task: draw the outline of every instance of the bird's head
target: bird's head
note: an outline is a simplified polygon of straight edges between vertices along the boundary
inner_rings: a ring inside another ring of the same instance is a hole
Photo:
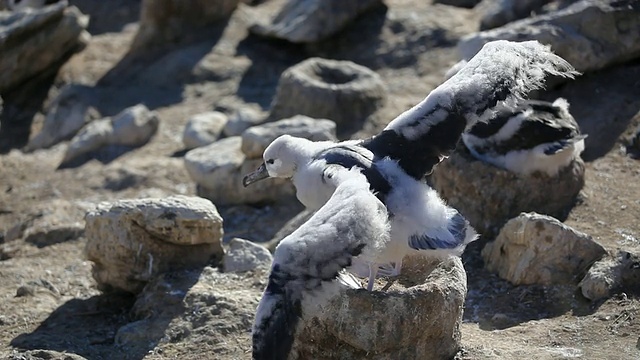
[[[263,158],[264,162],[253,172],[246,175],[243,179],[243,184],[245,187],[256,182],[270,177],[277,178],[291,178],[302,161],[308,160],[306,154],[305,145],[312,142],[306,139],[294,137],[289,135],[282,135],[273,141],[266,149],[263,154]]]

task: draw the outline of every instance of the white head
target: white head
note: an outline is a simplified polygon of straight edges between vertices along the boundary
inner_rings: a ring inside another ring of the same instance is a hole
[[[304,165],[313,158],[314,150],[318,148],[312,145],[316,143],[309,140],[288,135],[282,135],[273,141],[265,150],[263,154],[263,164],[255,171],[245,176],[243,180],[244,187],[250,184],[269,177],[282,178],[292,178],[299,166]]]

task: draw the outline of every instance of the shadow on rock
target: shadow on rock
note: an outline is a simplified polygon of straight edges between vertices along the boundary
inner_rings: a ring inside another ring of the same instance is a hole
[[[486,330],[506,329],[530,321],[557,317],[569,313],[578,316],[586,316],[594,313],[598,309],[592,303],[583,297],[575,285],[557,285],[553,286],[533,285],[522,285],[516,286],[501,278],[485,269],[480,253],[483,244],[473,243],[468,246],[463,258],[468,277],[468,290],[463,318],[464,322],[478,323],[481,329]]]

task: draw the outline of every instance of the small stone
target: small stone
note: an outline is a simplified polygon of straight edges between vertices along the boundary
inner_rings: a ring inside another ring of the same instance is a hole
[[[246,157],[250,159],[261,159],[264,151],[272,141],[282,135],[286,134],[298,137],[303,137],[313,141],[317,141],[336,140],[336,125],[333,121],[324,119],[315,119],[302,115],[297,115],[293,117],[252,127],[246,130],[242,134],[242,143],[241,148]]]
[[[225,273],[230,272],[244,272],[253,270],[259,267],[263,267],[267,268],[271,265],[272,259],[272,254],[263,246],[246,240],[235,238],[229,242],[229,248],[226,252],[223,261],[223,268]]]
[[[585,298],[595,301],[609,297],[615,292],[621,292],[619,291],[640,293],[640,255],[631,253],[624,251],[620,251],[614,256],[608,256],[594,263],[579,284],[582,293]]]
[[[242,108],[230,114],[228,121],[225,126],[223,130],[223,134],[228,137],[235,136],[239,136],[247,129],[254,126],[259,125],[265,121],[265,117],[258,111],[251,108]]]
[[[495,241],[488,243],[482,251],[482,255],[487,269],[516,285],[527,284],[555,285],[560,284],[573,284],[578,282],[580,278],[594,262],[603,257],[606,253],[605,249],[588,235],[579,232],[551,217],[534,213],[522,213],[517,217],[507,222],[501,230]]]
[[[159,125],[159,120],[155,112],[149,111],[144,105],[140,104],[124,110],[112,118],[107,118],[94,121],[85,126],[71,141],[67,149],[62,164],[67,163],[81,155],[86,154],[99,149],[107,145],[118,145],[135,147],[146,144],[156,133]]]
[[[203,266],[211,261],[220,260],[223,254],[221,243],[222,235],[222,220],[215,206],[208,200],[196,197],[174,196],[169,198],[122,200],[111,203],[102,203],[94,210],[87,212],[85,233],[87,240],[86,252],[88,259],[94,262],[93,275],[102,290],[115,289],[136,294],[140,292],[146,283],[157,274],[171,270]]]
[[[228,121],[227,116],[220,112],[214,111],[195,115],[189,119],[185,127],[183,135],[183,143],[186,149],[192,149],[198,147],[205,146],[214,142],[219,138]]]
[[[85,86],[74,84],[70,84],[62,88],[57,96],[49,107],[41,130],[35,137],[30,140],[25,150],[30,151],[43,148],[48,148],[59,143],[70,139],[84,126],[94,120],[100,118],[100,114],[94,108],[89,105],[89,99],[86,98],[91,89]]]
[[[16,292],[16,297],[33,296],[35,295],[35,288],[32,286],[28,285],[19,286]]]

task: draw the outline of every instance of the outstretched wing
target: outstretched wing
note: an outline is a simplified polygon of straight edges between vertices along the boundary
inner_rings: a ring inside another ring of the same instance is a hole
[[[492,112],[498,103],[510,103],[523,97],[532,90],[542,87],[546,76],[550,74],[566,77],[572,77],[578,74],[568,62],[551,52],[550,48],[535,41],[519,42],[500,41],[489,42],[465,65],[453,76],[430,93],[424,100],[395,119],[378,135],[361,143],[379,157],[388,157],[397,160],[406,173],[417,179],[423,178],[449,152],[454,148],[464,130]]]
[[[287,357],[293,345],[296,327],[302,314],[302,301],[306,294],[322,291],[323,286],[329,282],[336,282],[341,271],[350,266],[354,257],[374,257],[378,250],[389,240],[389,226],[386,208],[369,189],[369,185],[364,176],[358,170],[344,171],[335,174],[339,184],[329,201],[310,218],[306,223],[280,242],[276,250],[269,280],[257,310],[253,331],[253,359],[283,359]]]

